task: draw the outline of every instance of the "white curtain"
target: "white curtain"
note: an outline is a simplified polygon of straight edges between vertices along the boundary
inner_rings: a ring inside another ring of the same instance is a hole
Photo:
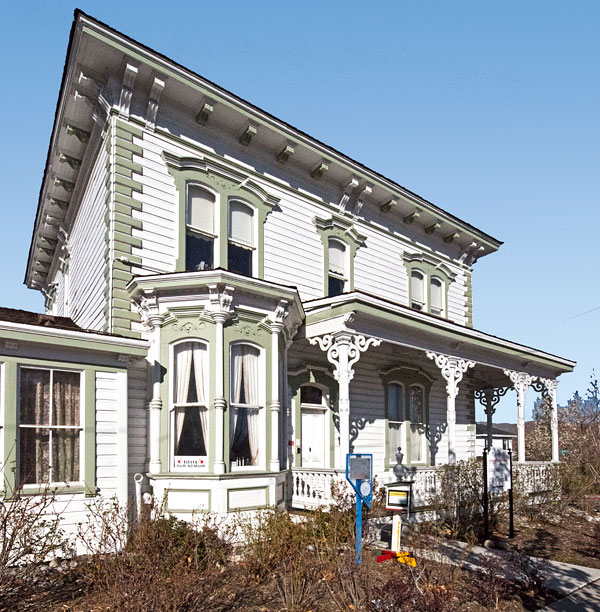
[[[424,279],[422,273],[414,270],[411,274],[412,301],[416,302],[419,304],[425,304],[424,293]]]
[[[197,393],[197,402],[200,404],[199,413],[200,420],[205,446],[208,442],[207,438],[208,428],[208,421],[207,398],[206,387],[207,367],[206,358],[207,354],[206,347],[200,343],[194,342],[191,346],[193,353],[193,358],[195,381]]]
[[[229,237],[236,241],[249,246],[254,246],[253,237],[253,210],[249,207],[240,202],[232,201],[230,204],[230,220]]]
[[[442,284],[440,280],[436,278],[432,278],[430,284],[431,306],[432,310],[442,311]]]
[[[345,276],[345,246],[339,242],[331,239],[328,244],[329,267],[329,271],[342,276]]]

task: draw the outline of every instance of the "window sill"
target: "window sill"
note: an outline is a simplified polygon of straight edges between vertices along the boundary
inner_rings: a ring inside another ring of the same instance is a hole
[[[85,494],[85,497],[94,497],[98,491],[97,487],[88,487],[83,483],[79,483],[68,484],[56,483],[45,485],[25,485],[21,488],[15,491],[15,496],[34,496],[45,495],[49,496],[79,494]]]

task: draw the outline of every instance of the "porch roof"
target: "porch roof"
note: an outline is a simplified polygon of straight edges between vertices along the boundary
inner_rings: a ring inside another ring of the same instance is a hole
[[[304,333],[307,338],[344,331],[350,331],[380,339],[385,342],[420,350],[447,354],[476,362],[475,375],[479,387],[504,385],[507,380],[502,370],[507,369],[525,372],[531,375],[554,379],[561,374],[573,371],[576,362],[479,331],[452,322],[360,291],[305,302],[306,324]]]

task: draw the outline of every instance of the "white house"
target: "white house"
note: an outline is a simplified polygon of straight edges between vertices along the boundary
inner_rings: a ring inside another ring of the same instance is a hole
[[[63,495],[133,497],[135,475],[179,517],[195,511],[225,512],[268,505],[304,507],[327,501],[331,482],[341,476],[348,451],[372,453],[378,480],[390,480],[398,446],[418,474],[431,475],[438,465],[475,455],[475,398],[483,400],[491,416],[501,394],[516,389],[519,457],[524,459],[524,400],[529,386],[550,394],[554,405],[553,460],[557,462],[556,377],[573,369],[573,362],[473,328],[472,265],[501,247],[497,239],[158,53],[78,11],[72,29],[27,265],[26,284],[46,296],[47,325],[24,313],[25,323],[14,323],[15,313],[6,313],[0,326],[2,374],[2,442],[9,486],[34,491],[49,482]]]

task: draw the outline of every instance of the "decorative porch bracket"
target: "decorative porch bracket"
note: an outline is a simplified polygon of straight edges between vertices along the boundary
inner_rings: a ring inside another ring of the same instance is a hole
[[[518,462],[525,462],[525,427],[524,410],[526,394],[529,387],[537,377],[524,373],[505,369],[504,374],[509,377],[517,393],[517,411],[518,409],[517,422],[518,450]]]
[[[558,418],[557,395],[557,385],[558,381],[556,380],[546,378],[538,377],[537,382],[532,383],[532,387],[537,391],[550,396],[552,410],[551,415],[551,427],[552,449],[552,462],[558,462],[559,460]]]
[[[326,352],[328,361],[334,366],[333,376],[338,381],[339,389],[340,442],[340,454],[342,463],[345,464],[346,456],[350,451],[350,429],[349,425],[350,411],[349,385],[354,375],[353,365],[359,360],[361,353],[365,352],[371,346],[377,346],[381,345],[381,340],[356,334],[346,331],[341,331],[319,337],[309,338],[309,343],[319,347],[322,351]],[[340,464],[337,468],[344,468]]]
[[[475,366],[475,362],[463,359],[458,357],[427,351],[426,354],[428,358],[433,360],[437,366],[441,371],[443,377],[446,381],[447,403],[448,441],[448,464],[456,464],[456,398],[459,392],[459,384],[467,370]]]
[[[492,433],[493,423],[492,419],[496,406],[509,389],[509,387],[499,387],[497,388],[491,388],[476,390],[474,394],[476,399],[478,399],[483,406],[487,419],[487,447],[488,449],[492,448],[493,438],[493,431]]]

